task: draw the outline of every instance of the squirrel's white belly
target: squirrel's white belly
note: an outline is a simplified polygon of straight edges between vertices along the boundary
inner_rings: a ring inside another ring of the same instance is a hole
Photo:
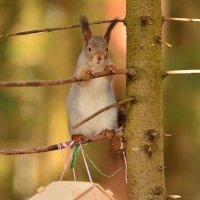
[[[77,93],[76,97],[70,92],[68,99],[68,103],[72,104],[72,100],[74,105],[67,105],[72,109],[69,109],[69,116],[70,124],[73,126],[84,119],[101,109],[115,102],[114,95],[110,84],[107,79],[103,77],[103,78],[96,79],[92,80],[88,83],[87,82],[87,87],[83,86],[75,85]],[[78,128],[76,129],[71,128],[71,134],[80,134],[88,136],[91,135],[96,135],[100,133],[105,130],[111,130],[117,128],[117,111],[116,107],[106,111],[95,117]]]

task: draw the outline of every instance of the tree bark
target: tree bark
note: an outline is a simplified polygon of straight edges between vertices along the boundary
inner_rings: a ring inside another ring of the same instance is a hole
[[[125,133],[127,157],[128,169],[128,200],[160,200],[165,198],[164,164],[163,151],[163,140],[162,109],[162,96],[161,92],[162,72],[161,44],[157,41],[160,40],[162,23],[161,8],[161,4],[160,0],[145,0],[141,1],[137,0],[127,0],[127,15],[125,21],[127,29],[127,67],[135,68],[136,76],[135,80],[127,79],[127,96],[129,97],[133,95],[138,98],[138,103],[127,105],[127,119],[125,127]]]

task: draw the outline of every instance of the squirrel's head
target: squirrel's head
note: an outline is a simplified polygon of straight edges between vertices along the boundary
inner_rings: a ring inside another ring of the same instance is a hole
[[[86,57],[93,63],[98,65],[99,64],[103,64],[105,60],[108,56],[108,44],[111,36],[111,32],[114,27],[118,21],[117,17],[113,19],[108,27],[106,32],[104,36],[93,36],[91,30],[89,26],[88,19],[84,16],[83,15],[80,19],[80,23],[84,40],[84,52]]]

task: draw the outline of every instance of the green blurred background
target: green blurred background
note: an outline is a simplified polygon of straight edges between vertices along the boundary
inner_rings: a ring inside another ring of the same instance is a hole
[[[163,98],[164,102],[164,129],[166,133],[171,133],[172,137],[166,138],[165,149],[166,180],[167,190],[169,194],[180,194],[184,200],[200,200],[200,75],[190,75],[186,76],[182,75],[176,76],[175,75],[164,79],[164,94]],[[163,32],[164,40],[173,45],[173,48],[164,48],[163,55],[163,63],[165,69],[200,69],[200,23],[178,22],[166,22],[163,27]],[[180,1],[176,0],[165,0],[163,3],[163,15],[174,17],[183,17],[200,18],[200,1],[194,0],[189,1],[185,0]]]
[[[166,138],[165,147],[166,182],[168,193],[181,195],[186,200],[200,200],[200,77],[196,75],[189,76],[175,76],[167,77],[163,82],[164,96],[164,128],[166,133],[171,133],[172,137]],[[69,140],[66,105],[66,99],[69,86],[58,86],[54,87],[20,88],[0,89],[0,148],[16,148],[40,146],[57,143],[63,141]],[[0,81],[55,79],[60,79],[72,76],[78,56],[82,48],[82,36],[79,28],[67,30],[0,39]],[[0,0],[0,34],[49,27],[64,26],[70,24],[77,24],[81,14],[86,14],[91,21],[106,19],[110,19],[117,16],[124,19],[125,13],[125,0],[81,0],[77,1],[67,0],[8,0]],[[57,151],[48,153],[18,156],[0,156],[0,200],[16,200],[27,199],[36,193],[36,189],[42,185],[46,185],[53,181],[59,180],[63,167],[63,152]],[[172,44],[172,48],[163,47],[163,63],[165,69],[200,69],[200,24],[183,22],[165,22],[163,26],[163,40]],[[167,16],[200,18],[200,2],[196,0],[163,0],[162,5],[163,15]],[[109,174],[122,165],[121,161],[112,160],[108,142],[88,145],[84,148],[100,169]],[[110,50],[113,61],[118,68],[124,68],[126,60],[126,36],[124,24],[118,24],[113,32],[110,44]],[[124,171],[111,178],[105,178],[98,174],[90,164],[93,180],[112,191],[117,199],[126,200],[126,186],[124,180]],[[123,76],[116,76],[115,81],[115,91],[118,99],[123,98],[125,91],[125,81]],[[76,167],[78,180],[88,180],[81,158],[79,158]],[[102,24],[91,27],[94,33],[103,34],[107,26]],[[72,180],[72,172],[68,170],[64,179]]]

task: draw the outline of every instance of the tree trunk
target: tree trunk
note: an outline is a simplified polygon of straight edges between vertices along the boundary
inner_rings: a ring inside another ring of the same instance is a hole
[[[162,72],[161,44],[158,41],[161,34],[162,21],[161,12],[161,4],[160,0],[145,0],[141,1],[137,0],[127,0],[127,14],[125,22],[127,29],[127,67],[132,68],[136,71],[136,75],[135,80],[128,78],[127,83],[127,96],[136,96],[139,101],[135,104],[131,104],[127,106],[127,119],[125,127],[125,133],[127,157],[128,169],[128,200],[150,200],[165,199],[165,193],[164,169],[163,146],[163,140],[162,109],[162,96],[161,92]]]

